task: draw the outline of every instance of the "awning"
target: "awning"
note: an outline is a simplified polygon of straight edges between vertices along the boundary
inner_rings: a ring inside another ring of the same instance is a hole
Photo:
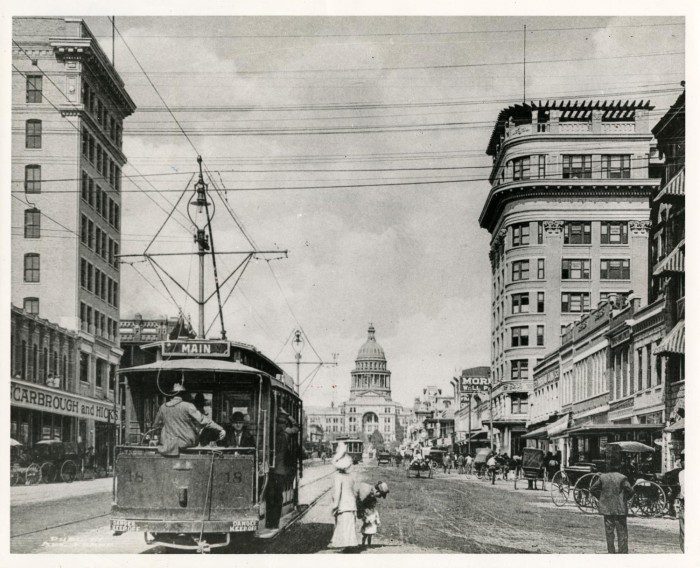
[[[597,424],[590,424],[577,426],[566,430],[566,433],[573,436],[603,434],[624,431],[659,431],[663,428],[663,424],[627,424],[605,423],[599,423]]]
[[[654,355],[685,354],[685,335],[684,320],[680,320],[676,325],[664,338],[658,346],[654,350]]]
[[[566,415],[560,418],[547,426],[547,433],[549,437],[554,437],[563,433],[567,430],[569,423],[569,414],[567,413]]]
[[[676,432],[682,430],[684,430],[684,418],[681,418],[674,423],[668,427],[664,429],[664,432]]]
[[[470,440],[485,439],[487,438],[489,433],[486,431],[483,431],[472,434]]]
[[[661,190],[654,198],[654,201],[666,201],[671,199],[685,197],[685,168],[683,167]]]
[[[548,433],[548,427],[549,426],[545,425],[529,432],[521,437],[527,439],[542,439],[547,437]]]
[[[659,276],[665,273],[681,273],[685,272],[684,263],[684,259],[685,255],[684,251],[685,247],[684,238],[673,250],[671,253],[658,263],[654,269],[653,274],[655,276]]]

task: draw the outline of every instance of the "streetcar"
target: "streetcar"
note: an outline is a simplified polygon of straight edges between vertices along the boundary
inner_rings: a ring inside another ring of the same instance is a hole
[[[271,467],[275,462],[276,450],[275,445],[278,414],[285,412],[301,426],[302,404],[291,379],[280,367],[252,346],[227,340],[203,340],[179,339],[142,346],[154,351],[154,362],[119,370],[119,375],[125,387],[125,443],[116,447],[115,478],[111,516],[111,529],[116,536],[130,530],[144,532],[147,543],[207,552],[212,548],[230,545],[233,534],[242,533],[242,538],[268,537],[279,532],[264,528],[271,497],[267,487],[273,485]],[[176,457],[161,455],[153,425],[158,410],[176,383],[183,384],[189,397],[204,401],[204,413],[229,432],[229,419],[235,411],[246,416],[246,429],[256,444],[252,447],[231,447],[222,442],[201,440],[197,446],[181,450]],[[286,463],[292,463],[283,490],[281,528],[294,518],[298,503],[298,485],[302,472],[302,434],[301,429],[288,447]]]
[[[363,461],[364,442],[359,439],[338,439],[332,442],[333,454],[335,454],[337,449],[338,443],[341,442],[345,443],[347,449],[347,453],[351,456],[355,464]]]

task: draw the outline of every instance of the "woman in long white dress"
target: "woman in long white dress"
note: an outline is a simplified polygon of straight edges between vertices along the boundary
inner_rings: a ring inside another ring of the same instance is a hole
[[[348,455],[345,444],[339,442],[337,451],[333,461],[336,471],[334,483],[332,512],[335,520],[335,528],[329,547],[344,549],[357,547],[359,544],[356,529],[356,492],[354,479],[350,472],[353,464],[352,458]]]

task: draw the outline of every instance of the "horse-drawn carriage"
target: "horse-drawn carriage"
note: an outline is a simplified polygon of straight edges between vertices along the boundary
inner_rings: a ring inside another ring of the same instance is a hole
[[[670,506],[668,497],[674,494],[675,487],[661,483],[657,476],[643,471],[640,464],[642,456],[655,451],[652,447],[633,441],[622,441],[607,444],[605,452],[605,460],[597,462],[579,462],[558,472],[553,476],[550,489],[551,498],[556,506],[562,506],[572,499],[581,511],[587,513],[597,513],[597,499],[591,492],[591,488],[600,473],[611,471],[619,471],[627,476],[633,486],[634,494],[629,503],[630,514],[645,516],[660,516],[667,512]]]
[[[40,440],[29,450],[24,450],[21,444],[16,442],[11,451],[11,485],[49,483],[58,480],[69,482],[73,481],[79,470],[81,461],[78,456],[78,448],[76,443],[65,443],[59,440]]]
[[[541,481],[542,490],[545,490],[545,455],[543,450],[536,448],[529,448],[523,448],[522,455],[522,467],[523,477],[521,480],[527,480],[529,489],[532,488],[537,489],[537,480]],[[514,488],[518,489],[518,476],[516,475],[514,479]]]
[[[486,464],[493,451],[489,448],[479,448],[476,453],[473,463],[474,472],[476,473],[477,478],[481,479],[485,477],[487,472],[487,466]]]
[[[420,456],[421,457],[416,456],[410,461],[406,470],[408,478],[414,477],[419,478],[425,474],[425,477],[432,478],[434,469],[433,462],[428,457]]]

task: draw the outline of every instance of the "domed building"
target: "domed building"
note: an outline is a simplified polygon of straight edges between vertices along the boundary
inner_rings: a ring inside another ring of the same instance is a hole
[[[311,430],[318,431],[318,426],[324,430],[324,440],[331,440],[344,436],[363,438],[365,442],[377,430],[386,444],[399,443],[403,440],[412,411],[391,399],[391,373],[388,369],[386,356],[384,350],[376,339],[374,326],[370,324],[366,341],[359,350],[355,362],[355,367],[351,372],[350,399],[334,408],[307,408],[307,433]],[[338,426],[338,411],[340,411],[342,426]]]

